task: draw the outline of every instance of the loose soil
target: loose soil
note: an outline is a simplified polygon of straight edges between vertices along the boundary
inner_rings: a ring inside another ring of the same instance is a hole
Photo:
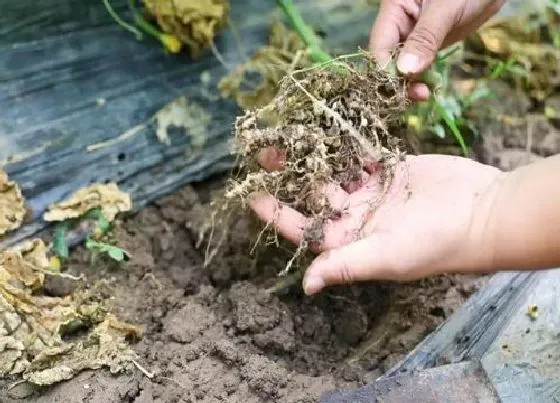
[[[305,297],[297,286],[280,296],[270,296],[263,290],[276,281],[274,274],[283,268],[285,261],[276,254],[263,254],[256,260],[250,257],[251,240],[246,238],[252,221],[244,217],[233,225],[226,252],[208,268],[203,268],[204,251],[195,248],[200,223],[209,213],[210,190],[223,187],[223,178],[199,185],[188,186],[148,207],[123,222],[115,231],[119,245],[131,253],[132,259],[121,267],[102,259],[93,267],[89,265],[86,251],[80,248],[74,251],[69,265],[73,273],[86,273],[91,284],[105,281],[104,292],[111,301],[113,311],[120,319],[145,326],[145,335],[134,347],[141,357],[140,364],[155,376],[151,380],[140,371],[116,376],[102,370],[82,373],[72,380],[37,391],[25,383],[0,392],[0,401],[69,402],[185,402],[205,401],[254,402],[267,401],[298,402],[315,401],[323,393],[336,387],[352,388],[374,380],[393,365],[457,308],[485,281],[476,277],[444,276],[408,284],[375,283],[331,289],[317,297]],[[68,293],[67,284],[60,280],[47,285],[53,295]]]

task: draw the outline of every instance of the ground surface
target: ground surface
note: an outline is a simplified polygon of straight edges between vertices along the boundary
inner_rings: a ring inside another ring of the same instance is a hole
[[[373,380],[393,365],[457,308],[484,283],[484,278],[460,276],[444,276],[408,284],[370,284],[332,289],[315,298],[303,297],[296,287],[280,297],[270,296],[263,290],[274,281],[274,273],[284,266],[282,259],[270,253],[262,255],[257,261],[248,255],[252,245],[247,237],[250,221],[244,218],[232,226],[227,250],[207,270],[202,267],[203,251],[195,248],[197,229],[208,214],[208,201],[212,190],[220,187],[221,180],[189,186],[127,218],[115,232],[120,244],[132,254],[131,261],[120,267],[102,259],[92,268],[88,263],[85,251],[78,249],[72,254],[71,272],[87,274],[90,284],[106,280],[105,292],[119,318],[145,326],[145,335],[134,347],[139,354],[141,364],[155,375],[151,380],[140,371],[114,376],[105,371],[85,372],[72,380],[38,391],[23,383],[5,391],[11,380],[5,381],[0,393],[0,401],[69,402],[260,402],[297,402],[314,401],[324,392],[338,387],[351,388]],[[533,116],[529,122],[515,120],[508,130],[493,130],[491,124],[483,133],[483,141],[477,148],[477,157],[486,162],[508,169],[560,151],[560,131],[541,118]],[[521,116],[530,112],[530,104],[519,98],[508,97],[513,104],[507,106],[510,115]]]

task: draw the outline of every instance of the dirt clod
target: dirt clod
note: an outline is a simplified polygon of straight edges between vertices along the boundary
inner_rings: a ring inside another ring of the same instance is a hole
[[[217,320],[212,312],[198,304],[188,303],[184,307],[165,318],[163,324],[165,332],[169,335],[172,340],[181,343],[192,343],[198,338],[202,336],[203,332],[211,326]]]

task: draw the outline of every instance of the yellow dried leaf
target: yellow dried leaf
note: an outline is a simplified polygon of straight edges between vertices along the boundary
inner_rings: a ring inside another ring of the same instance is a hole
[[[107,184],[93,184],[85,188],[80,189],[66,200],[49,206],[49,210],[44,215],[45,221],[64,221],[68,219],[77,218],[89,211],[96,208],[100,208],[108,221],[113,221],[116,215],[121,212],[130,211],[132,204],[130,195],[119,190],[116,184],[111,183]]]
[[[51,297],[42,292],[45,271],[49,264],[44,243],[38,239],[13,248],[0,252],[0,377],[12,374],[22,374],[23,378],[35,384],[46,385],[71,378],[82,370],[108,367],[114,372],[124,369],[137,357],[126,341],[131,337],[139,337],[140,331],[137,327],[119,322],[115,316],[106,314],[108,310],[99,299],[85,291],[77,291],[64,297]],[[62,336],[84,328],[90,329],[88,334],[70,343],[64,341]]]
[[[26,213],[23,196],[19,187],[15,182],[10,181],[6,173],[0,168],[0,235],[6,234],[6,232],[14,230],[20,227],[24,219]]]
[[[222,97],[235,99],[238,105],[245,109],[251,109],[263,107],[273,99],[277,92],[280,81],[289,72],[311,66],[312,62],[307,51],[307,47],[296,32],[290,30],[279,21],[275,21],[271,27],[269,37],[268,44],[259,48],[247,62],[240,65],[233,71],[221,79],[218,85],[221,92]]]
[[[197,57],[202,51],[210,46],[218,32],[225,26],[229,13],[229,0],[144,0],[145,10],[154,17],[158,24],[165,33],[172,35],[180,40],[189,47],[190,53],[193,57]]]
[[[478,38],[481,45],[494,56],[503,61],[514,60],[518,66],[522,66],[528,73],[527,77],[518,76],[518,80],[528,80],[532,97],[542,100],[560,86],[560,49],[548,40],[548,36],[558,30],[558,22],[546,25],[546,18],[539,17],[539,13],[523,13],[514,17],[493,19],[474,34],[472,38]],[[544,33],[549,30],[549,34]]]
[[[26,287],[33,289],[43,286],[45,268],[46,270],[49,264],[46,255],[46,247],[41,240],[31,240],[12,248],[0,252],[0,279],[5,279],[16,285],[21,283]]]
[[[137,357],[136,353],[130,349],[127,339],[139,337],[141,331],[138,327],[120,322],[115,316],[108,314],[104,321],[97,325],[86,339],[77,342],[72,345],[66,344],[60,347],[47,349],[40,354],[36,356],[22,377],[28,381],[38,385],[48,385],[71,378],[81,371],[87,369],[96,369],[107,366],[111,372],[115,373],[130,365]],[[57,364],[52,366],[53,362]]]

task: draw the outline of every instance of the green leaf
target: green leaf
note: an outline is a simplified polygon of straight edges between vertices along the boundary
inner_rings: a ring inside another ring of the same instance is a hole
[[[445,128],[440,124],[436,124],[430,128],[433,133],[438,137],[443,139],[444,137],[445,139],[446,133]]]
[[[457,126],[455,118],[445,108],[437,98],[435,101],[435,106],[438,113],[452,132],[461,148],[464,155],[467,156],[468,154],[467,147],[462,136],[458,127]]]
[[[107,250],[108,254],[112,259],[117,261],[120,262],[124,261],[125,257],[125,253],[122,249],[116,248],[111,248]]]
[[[439,97],[437,102],[446,110],[448,114],[454,118],[459,118],[462,114],[462,109],[460,104],[456,98],[451,96],[444,97]]]
[[[88,237],[85,244],[86,248],[94,254],[101,253],[107,254],[110,258],[118,262],[122,262],[130,256],[126,251],[116,246],[108,244],[104,242],[96,241]]]
[[[500,61],[494,68],[491,73],[490,78],[492,79],[496,79],[501,78],[506,68],[506,66],[504,62],[502,61]]]
[[[547,6],[557,14],[560,16],[560,1],[556,0],[550,0],[547,5]]]
[[[59,222],[55,227],[53,239],[53,250],[56,256],[57,256],[62,260],[68,259],[69,255],[69,247],[66,239],[67,231],[68,233],[69,223],[66,221],[62,222]]]
[[[477,101],[481,99],[487,98],[493,95],[493,94],[492,90],[487,87],[483,86],[485,87],[480,87],[475,90],[470,94],[466,96],[463,102],[465,107],[469,107],[470,106]]]

